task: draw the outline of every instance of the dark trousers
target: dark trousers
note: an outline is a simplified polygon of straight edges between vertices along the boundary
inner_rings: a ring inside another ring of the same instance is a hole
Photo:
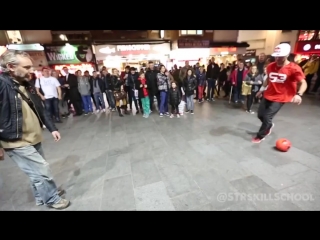
[[[252,91],[251,94],[246,96],[246,101],[247,111],[250,111],[252,106],[255,95],[254,91],[253,93]]]
[[[315,74],[309,74],[306,76],[307,88],[305,92],[306,93],[308,93],[310,89],[312,79],[314,75]]]
[[[258,117],[262,123],[262,124],[257,134],[257,138],[261,139],[265,137],[267,132],[272,126],[272,121],[274,117],[278,112],[284,104],[284,103],[270,101],[264,98],[263,97],[259,106],[258,113]]]
[[[156,96],[157,101],[158,109],[160,109],[160,92],[156,92],[158,93],[153,94],[155,93],[151,93],[149,94],[150,102],[150,110],[153,111],[154,111],[154,96]]]
[[[138,111],[139,110],[138,103],[138,102],[135,96],[134,95],[134,89],[132,87],[128,87],[128,96],[130,108],[131,111],[132,109],[132,101],[134,102],[136,110]]]
[[[199,90],[200,89],[196,88],[196,94],[195,99],[199,99]]]
[[[178,105],[171,105],[171,113],[174,114],[179,114]]]
[[[218,86],[217,95],[220,96],[220,90],[223,89],[224,83],[223,81],[218,81]]]
[[[212,79],[208,79],[207,95],[207,99],[213,99],[214,97],[214,92],[216,80]]]
[[[235,102],[242,101],[243,101],[242,90],[242,86],[241,84],[237,84],[237,86],[234,86],[233,89],[234,100]]]
[[[94,95],[95,94],[91,93],[91,97],[96,108],[97,108],[97,107]]]
[[[55,120],[59,121],[60,120],[59,107],[59,99],[57,98],[49,98],[51,99],[46,99],[45,102],[45,107],[48,112],[49,112],[51,117],[53,116],[55,119]]]

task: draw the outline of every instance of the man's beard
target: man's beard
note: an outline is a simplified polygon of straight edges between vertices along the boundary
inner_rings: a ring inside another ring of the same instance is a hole
[[[31,80],[30,79],[30,77],[29,73],[26,73],[25,70],[17,69],[13,72],[13,75],[15,79],[16,80],[21,83],[27,81]]]

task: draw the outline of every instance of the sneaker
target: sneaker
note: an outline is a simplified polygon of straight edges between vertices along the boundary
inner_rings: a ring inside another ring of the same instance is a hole
[[[257,137],[256,137],[252,139],[252,143],[262,143],[260,142],[264,140],[264,138],[261,139]]]
[[[181,115],[177,114],[177,118],[180,118],[180,116]]]
[[[175,116],[172,114],[171,113],[170,118],[173,118]]]
[[[186,113],[190,113],[190,111],[188,110],[186,111],[184,112]]]
[[[143,114],[143,118],[146,118],[146,116],[147,115]]]
[[[254,114],[254,112],[250,110],[248,110],[250,111],[246,110],[246,113]]]
[[[178,115],[183,116],[183,112],[182,112]]]
[[[270,129],[266,131],[266,136],[270,135],[272,131],[272,130],[274,127],[274,123],[272,123],[272,125]]]
[[[191,110],[190,113],[193,114],[194,114],[193,110]]]
[[[216,100],[213,98],[210,100],[214,102]]]
[[[58,192],[57,190],[59,197],[60,195],[60,197],[66,193],[64,189],[58,189]],[[38,206],[40,206],[44,205],[43,201],[40,200],[36,202],[37,207]]]
[[[163,117],[163,114],[161,112],[159,116],[162,117]]]
[[[166,116],[170,116],[170,113],[168,112],[165,113]]]
[[[102,112],[106,112],[106,109],[103,109]]]
[[[149,114],[148,114],[144,117],[147,118],[149,117]]]
[[[96,110],[97,115],[100,111],[101,110]]]
[[[110,111],[115,112],[117,110],[114,108]]]
[[[83,114],[86,116],[89,114],[87,113]]]
[[[70,204],[70,201],[62,198],[61,199],[59,202],[49,206],[50,207],[56,209],[63,209],[67,208]]]

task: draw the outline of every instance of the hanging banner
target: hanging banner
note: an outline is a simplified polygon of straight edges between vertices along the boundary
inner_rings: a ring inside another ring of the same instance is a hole
[[[45,50],[46,57],[49,65],[73,64],[88,63],[94,63],[94,58],[92,50],[91,51],[91,46],[87,45],[73,45],[67,44],[69,45],[59,46],[44,46]]]

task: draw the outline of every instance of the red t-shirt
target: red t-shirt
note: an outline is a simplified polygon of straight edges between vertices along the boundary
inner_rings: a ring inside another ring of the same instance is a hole
[[[281,102],[283,103],[287,102],[291,102],[293,97],[297,94],[297,83],[306,78],[305,76],[300,67],[300,66],[292,62],[282,67],[278,67],[274,61],[267,66],[267,74],[269,79],[267,88],[264,92],[264,96],[267,100],[277,102]]]

